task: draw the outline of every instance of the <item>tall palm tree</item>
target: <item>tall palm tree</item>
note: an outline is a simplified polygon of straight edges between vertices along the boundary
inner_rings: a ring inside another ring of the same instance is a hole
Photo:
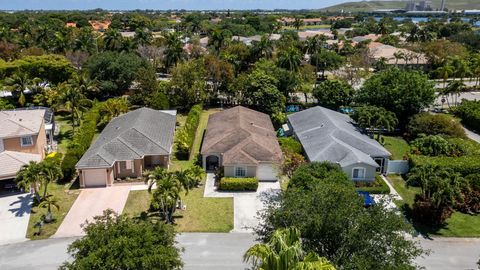
[[[123,43],[123,38],[119,31],[118,30],[113,28],[110,28],[104,33],[103,38],[105,49],[113,51],[117,51],[122,49]]]
[[[156,189],[154,191],[152,195],[152,199],[151,203],[154,208],[159,209],[161,217],[165,220],[165,222],[170,224],[173,223],[173,215],[176,209],[177,202],[181,199],[180,194],[182,190],[182,185],[174,173],[168,172],[164,169],[160,167],[156,167],[149,175],[149,184],[148,191],[152,192],[153,185],[156,185]]]
[[[304,21],[301,19],[297,17],[297,18],[294,19],[293,24],[294,28],[298,31],[304,24]]]
[[[135,32],[135,35],[133,39],[136,45],[139,46],[139,45],[143,46],[151,44],[153,38],[152,34],[150,30],[146,28],[137,28]]]
[[[35,194],[37,201],[40,202],[41,200],[39,193],[42,180],[41,167],[38,163],[34,161],[30,161],[27,165],[23,166],[17,173],[15,180],[18,186],[31,191]]]
[[[86,104],[90,101],[86,99],[85,95],[82,90],[82,88],[77,85],[71,84],[63,83],[56,87],[60,93],[59,101],[63,103],[64,108],[69,111],[71,120],[72,128],[72,132],[75,133],[75,127],[81,117],[81,112],[85,107]]]
[[[25,90],[36,91],[38,87],[37,86],[40,80],[40,79],[37,78],[31,79],[27,73],[15,73],[10,77],[6,78],[4,83],[10,91],[12,91],[13,95],[19,98],[18,101],[21,106],[24,106],[25,100],[24,92]]]
[[[166,48],[164,54],[165,52],[165,64],[166,68],[169,68],[173,66],[182,59],[183,50],[182,43],[180,39],[176,33],[169,33],[165,35],[165,40]]]
[[[255,58],[256,59],[263,58],[263,57],[268,59],[272,57],[274,47],[272,42],[267,35],[263,35],[265,36],[262,36],[261,40],[257,42],[254,42],[251,51],[252,49],[252,54]]]
[[[60,165],[61,161],[60,157],[56,156],[58,157],[47,157],[43,162],[39,163],[40,169],[40,173],[42,176],[42,180],[43,184],[42,187],[44,192],[43,193],[42,199],[45,199],[47,197],[48,189],[48,185],[53,182],[55,182],[59,180],[63,177],[63,173]]]
[[[300,231],[295,228],[289,228],[276,230],[267,244],[257,244],[249,248],[244,255],[244,261],[249,262],[253,264],[253,269],[270,270],[298,270],[302,269],[329,270],[335,270],[335,267],[327,259],[323,258],[312,252],[307,253],[303,250],[301,240]]]
[[[42,201],[42,202],[39,203],[38,207],[41,208],[46,206],[47,208],[47,214],[45,217],[44,221],[47,223],[49,223],[53,221],[53,217],[52,212],[51,210],[52,206],[56,208],[58,212],[59,209],[60,211],[60,206],[56,197],[52,195],[47,195],[49,196],[44,197]]]
[[[278,58],[278,62],[279,66],[286,69],[290,71],[295,71],[295,72],[299,70],[302,59],[301,53],[300,52],[296,47],[292,46],[291,45],[288,49],[280,51],[279,54]]]
[[[452,98],[452,102],[454,101],[454,105],[457,106],[457,99],[460,95],[465,89],[465,84],[461,81],[456,81],[456,80],[450,82],[445,89],[444,92],[445,95],[450,95]],[[453,98],[454,96],[456,98],[454,99]]]

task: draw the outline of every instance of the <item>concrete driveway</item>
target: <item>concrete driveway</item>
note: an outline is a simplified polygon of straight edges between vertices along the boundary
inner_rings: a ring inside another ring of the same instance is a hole
[[[26,237],[26,233],[28,226],[30,215],[32,199],[32,195],[24,193],[26,194],[20,194],[1,196],[0,199],[0,244],[4,244],[18,242],[27,240]]]
[[[130,186],[113,186],[115,187],[97,188],[85,189],[81,191],[78,197],[69,211],[63,222],[53,237],[68,237],[84,235],[81,225],[87,220],[92,221],[94,216],[101,215],[105,209],[111,209],[118,213],[122,213],[124,207],[127,200],[130,189]]]
[[[243,233],[248,232],[253,232],[252,228],[257,226],[260,222],[257,218],[257,213],[264,208],[263,198],[273,193],[280,191],[280,184],[278,181],[274,182],[260,182],[256,192],[221,192],[217,191],[214,185],[214,174],[207,174],[207,178],[205,186],[204,197],[234,197],[234,228],[231,232],[239,232]]]

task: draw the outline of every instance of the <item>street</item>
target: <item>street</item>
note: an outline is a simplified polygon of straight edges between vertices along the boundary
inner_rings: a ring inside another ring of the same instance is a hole
[[[248,267],[243,261],[242,257],[244,253],[254,242],[254,236],[247,233],[183,233],[176,238],[180,246],[185,248],[182,256],[186,269],[213,269],[235,269],[242,270]],[[30,241],[0,246],[0,269],[55,269],[70,257],[66,252],[67,246],[77,238],[56,238],[44,240]],[[477,269],[476,263],[480,257],[480,239],[464,238],[437,238],[433,240],[417,238],[423,248],[431,250],[431,254],[427,257],[417,259],[417,263],[427,269],[438,270]]]

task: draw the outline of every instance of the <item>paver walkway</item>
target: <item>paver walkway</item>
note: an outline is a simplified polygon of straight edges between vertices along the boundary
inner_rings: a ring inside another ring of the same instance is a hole
[[[104,210],[111,209],[118,213],[122,213],[124,207],[131,187],[129,186],[115,186],[111,187],[83,189],[71,208],[57,231],[53,237],[67,237],[84,235],[81,225],[87,220],[92,221],[94,216],[97,216],[102,214]]]
[[[26,241],[26,236],[30,215],[32,199],[32,195],[25,193],[23,194],[6,195],[0,197],[0,244],[4,244],[17,242]]]
[[[253,232],[252,228],[257,226],[259,222],[257,218],[257,213],[264,208],[263,198],[273,193],[280,191],[280,185],[278,181],[274,182],[260,182],[256,192],[221,192],[217,191],[214,185],[214,174],[207,174],[207,178],[205,186],[204,197],[234,197],[234,228],[231,232]]]

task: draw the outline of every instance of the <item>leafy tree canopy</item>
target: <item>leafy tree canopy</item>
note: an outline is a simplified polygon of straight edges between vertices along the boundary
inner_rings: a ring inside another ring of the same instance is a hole
[[[343,81],[337,80],[326,80],[317,86],[313,91],[313,95],[317,100],[319,105],[335,110],[343,106],[348,106],[353,99],[354,89],[350,85]]]

